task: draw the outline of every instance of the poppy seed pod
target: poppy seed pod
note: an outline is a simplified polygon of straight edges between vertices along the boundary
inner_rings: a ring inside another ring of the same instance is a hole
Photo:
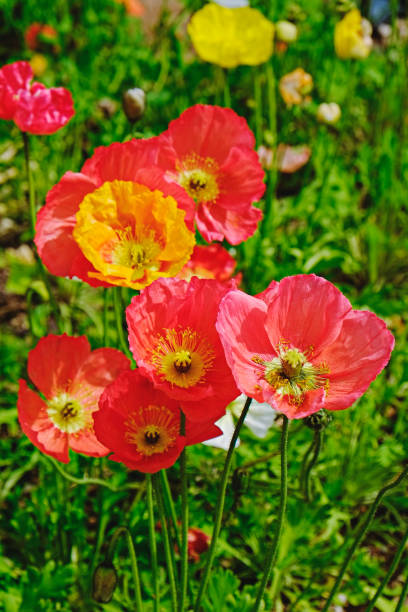
[[[328,426],[329,426],[333,419],[333,415],[323,408],[317,412],[305,418],[304,422],[306,426],[315,431],[320,431],[324,430]]]
[[[146,103],[146,97],[145,93],[142,89],[138,88],[133,88],[125,91],[123,95],[123,100],[122,100],[124,112],[129,121],[132,122],[139,120],[143,115],[145,111]]]
[[[94,600],[100,603],[106,603],[110,602],[117,584],[117,574],[113,564],[107,561],[103,561],[96,569],[93,575],[93,579],[92,596]]]

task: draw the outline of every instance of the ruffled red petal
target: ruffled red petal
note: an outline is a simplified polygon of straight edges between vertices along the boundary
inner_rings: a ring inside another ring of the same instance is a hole
[[[68,434],[68,439],[69,447],[76,452],[95,457],[99,457],[106,456],[110,451],[98,441],[93,430],[88,428],[73,434]]]
[[[35,348],[30,351],[28,358],[28,373],[31,380],[47,399],[51,399],[55,395],[60,392],[69,390],[81,367],[90,354],[90,346],[86,336],[76,337],[70,337],[65,334],[59,336],[50,334],[48,336],[41,338]]]
[[[387,364],[394,346],[394,337],[386,327],[385,323],[374,314],[366,311],[352,311],[344,318],[341,331],[334,343],[323,350],[319,358],[329,365],[330,371],[328,378],[330,383],[324,407],[331,410],[340,410],[348,407],[365,392],[370,384]]]
[[[75,113],[73,105],[72,95],[69,91],[63,88],[51,88],[39,87],[40,84],[34,84],[30,90],[21,90],[18,95],[18,101],[16,111],[13,118],[18,127],[23,131],[33,134],[44,135],[51,134],[57,131],[61,128],[72,118]]]
[[[344,317],[350,312],[352,308],[350,303],[342,293],[331,283],[325,279],[312,275],[298,275],[285,278],[279,283],[279,290],[269,305],[266,325],[267,333],[272,344],[276,346],[283,340],[288,342],[294,347],[311,355],[314,360],[318,357],[323,348],[329,346],[339,335]]]
[[[68,445],[67,436],[55,428],[47,413],[47,405],[37,394],[30,389],[24,380],[19,380],[19,387],[17,404],[18,418],[22,429],[25,434],[36,447],[43,452],[56,458],[56,459],[65,463],[69,462]]]
[[[31,65],[25,61],[18,61],[4,66],[0,71],[0,119],[12,120],[18,105],[17,93],[21,90],[28,89],[31,80],[33,76]]]
[[[87,194],[95,190],[97,186],[95,182],[86,176],[80,173],[67,172],[57,184],[48,193],[45,204],[38,213],[37,218],[35,242],[41,259],[51,273],[60,276],[71,276],[75,275],[81,278],[89,271],[95,271],[90,262],[81,265],[79,274],[73,262],[86,260],[73,237],[72,232],[76,222],[76,215],[79,205]]]

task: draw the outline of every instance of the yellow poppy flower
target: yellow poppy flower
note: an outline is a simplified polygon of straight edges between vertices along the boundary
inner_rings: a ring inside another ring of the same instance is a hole
[[[188,26],[188,31],[196,51],[200,58],[208,62],[227,68],[231,68],[241,65],[258,65],[268,60],[272,54],[273,46],[274,25],[257,10],[249,7],[229,8],[213,3],[209,3],[193,15]]]
[[[93,264],[97,272],[89,272],[89,276],[111,284],[141,289],[149,285],[158,278],[175,276],[190,258],[195,242],[194,234],[188,230],[184,222],[185,212],[179,209],[175,200],[170,196],[165,197],[158,189],[154,191],[143,185],[128,181],[115,180],[106,182],[99,188],[86,195],[79,208],[73,236],[87,259]]]
[[[364,59],[369,55],[373,42],[371,36],[372,31],[371,24],[365,19],[363,19],[358,9],[353,9],[345,15],[343,19],[335,25],[334,42],[335,50],[338,57],[342,59]]]

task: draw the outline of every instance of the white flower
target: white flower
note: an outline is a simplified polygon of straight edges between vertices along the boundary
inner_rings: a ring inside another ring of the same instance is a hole
[[[216,3],[221,6],[223,6],[229,8],[237,8],[249,6],[249,1],[247,0],[212,0]]]
[[[337,103],[331,102],[333,103],[324,103],[320,104],[317,110],[317,118],[320,122],[328,124],[334,124],[340,119],[341,115],[341,109]]]
[[[227,413],[217,421],[216,425],[222,430],[223,434],[210,440],[203,442],[204,444],[228,450],[233,434],[235,426],[233,415],[238,418],[241,414],[245,404],[246,396],[242,394],[227,407]],[[268,403],[262,403],[252,400],[251,404],[244,422],[255,436],[259,438],[265,438],[275,419],[276,412]],[[236,448],[240,442],[238,438]]]

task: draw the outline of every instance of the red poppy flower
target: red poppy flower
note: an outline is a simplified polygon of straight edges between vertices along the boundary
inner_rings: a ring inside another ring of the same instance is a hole
[[[70,337],[64,334],[60,336],[49,335],[41,339],[28,356],[28,373],[31,380],[45,399],[30,389],[24,380],[20,380],[17,406],[19,421],[23,431],[35,446],[45,453],[65,463],[69,462],[68,448],[90,456],[105,456],[109,451],[96,439],[93,429],[92,413],[98,410],[98,400],[105,387],[113,381],[120,372],[130,368],[130,362],[120,351],[110,348],[102,348],[92,351],[86,336]]]
[[[24,35],[25,41],[29,49],[34,50],[38,49],[38,37],[41,36],[51,42],[56,42],[58,35],[57,31],[51,26],[46,24],[42,24],[35,22],[30,25],[26,30]]]
[[[115,461],[122,462],[131,469],[152,473],[174,464],[185,446],[204,441],[208,435],[212,436],[220,434],[219,428],[210,422],[198,425],[186,420],[185,435],[180,435],[180,403],[169,398],[166,394],[155,388],[149,380],[144,377],[137,370],[122,373],[114,382],[105,389],[99,401],[99,411],[94,414],[94,425],[97,438],[114,454],[109,457]]]
[[[84,165],[80,173],[67,172],[48,194],[45,205],[38,211],[35,242],[41,259],[51,273],[58,276],[78,277],[93,286],[109,286],[116,281],[110,272],[118,275],[118,269],[105,271],[106,266],[112,258],[112,249],[104,249],[103,257],[98,253],[93,252],[94,261],[100,264],[98,271],[84,254],[73,235],[81,205],[88,196],[97,203],[103,191],[118,192],[114,184],[120,182],[123,188],[139,189],[137,185],[146,187],[157,196],[163,209],[166,204],[160,196],[170,196],[174,214],[180,216],[179,223],[185,239],[172,246],[186,250],[184,262],[192,251],[187,246],[186,230],[178,208],[185,212],[184,221],[188,229],[193,228],[194,205],[181,187],[166,181],[162,171],[153,167],[157,154],[157,138],[148,140],[135,140],[124,143],[115,143],[107,147],[99,147]],[[138,238],[140,243],[146,242],[153,230],[150,223],[132,216],[122,214],[122,219],[115,220],[116,227],[112,228],[111,235],[116,232],[116,240],[110,239],[110,243],[121,249],[120,256],[132,255],[131,246],[138,247],[134,233],[136,229],[144,235]],[[99,214],[96,206],[90,219],[96,226],[94,217]],[[158,274],[165,263],[156,262]],[[126,269],[134,268],[137,273],[136,264],[130,262]],[[84,231],[80,239],[89,244]],[[136,274],[136,281],[143,275]],[[140,247],[137,254],[143,255]],[[126,204],[125,200],[121,205],[122,209]],[[184,264],[182,260],[178,269]]]
[[[215,279],[221,282],[231,279],[236,266],[236,262],[226,249],[219,244],[214,244],[206,246],[195,245],[192,256],[178,275],[177,278],[189,281],[194,276],[201,278]],[[239,279],[242,277],[240,273]]]
[[[291,418],[303,418],[323,408],[330,410],[341,410],[350,406],[366,389],[388,362],[395,340],[383,321],[371,312],[353,310],[351,304],[337,288],[325,279],[312,275],[299,275],[283,279],[280,283],[272,282],[264,292],[254,297],[239,291],[230,292],[221,303],[217,326],[226,353],[226,357],[241,391],[260,402],[268,402],[273,408]]]
[[[211,540],[210,536],[198,528],[193,527],[188,529],[188,537],[187,541],[188,551],[188,556],[190,560],[194,562],[198,562],[202,553],[208,549]]]
[[[21,131],[33,134],[52,134],[65,125],[74,115],[73,103],[71,93],[64,88],[46,88],[43,84],[36,82],[30,83],[33,77],[32,69],[29,63],[24,61],[19,61],[3,67],[0,71],[0,118],[14,121]]]
[[[264,173],[254,150],[255,139],[245,120],[230,109],[198,104],[184,111],[180,117],[170,123],[168,130],[158,137],[159,147],[157,163],[166,173],[168,178],[182,186],[195,202],[196,206],[195,220],[199,231],[208,242],[225,239],[232,244],[237,244],[245,240],[254,233],[263,213],[251,205],[263,195],[265,188],[263,181]]]
[[[234,286],[233,282],[225,283],[193,277],[189,283],[176,279],[160,279],[144,290],[139,296],[135,296],[126,311],[129,331],[129,344],[141,372],[170,397],[183,402],[182,408],[189,420],[196,421],[216,420],[225,413],[225,408],[238,394],[234,380],[225,360],[224,352],[215,326],[220,300]]]

